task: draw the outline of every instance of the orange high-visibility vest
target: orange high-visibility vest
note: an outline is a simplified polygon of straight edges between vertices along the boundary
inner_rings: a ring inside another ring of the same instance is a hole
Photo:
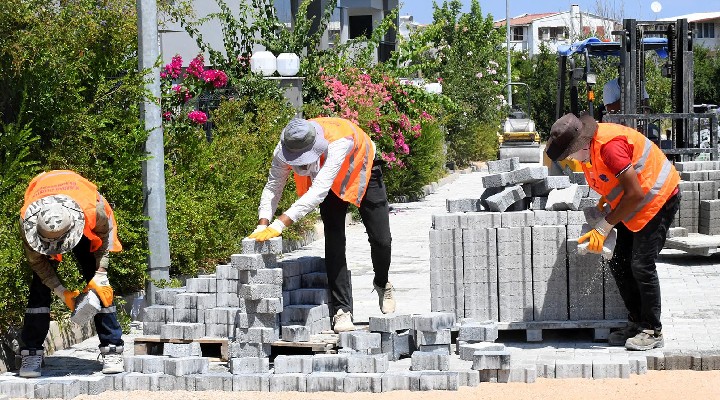
[[[93,231],[96,225],[96,204],[101,197],[95,185],[75,172],[67,170],[54,170],[39,174],[30,183],[25,195],[24,204],[20,212],[21,218],[24,218],[25,212],[29,205],[41,198],[52,195],[63,194],[70,197],[79,204],[85,215],[85,223],[83,233],[90,241],[90,251],[93,252],[102,246],[102,240]],[[109,251],[117,252],[123,250],[117,235],[117,225],[113,211],[108,202],[104,201],[105,212],[113,227],[111,241],[108,247]]]
[[[321,117],[309,120],[318,123],[322,128],[324,136],[330,143],[343,138],[351,137],[353,141],[353,146],[342,165],[330,189],[340,198],[359,207],[365,194],[371,175],[372,166],[375,155],[374,147],[369,136],[360,128],[350,121],[340,118]],[[311,177],[294,174],[298,196],[305,194],[311,185]],[[321,157],[321,167],[324,163],[325,158]]]
[[[591,166],[583,164],[583,169],[589,185],[597,192],[604,196],[614,210],[617,206],[624,193],[619,181],[602,160],[600,153],[602,146],[618,136],[624,136],[633,147],[632,165],[637,173],[640,185],[645,196],[637,205],[634,210],[623,222],[631,231],[636,232],[642,229],[657,213],[661,209],[677,187],[681,178],[672,163],[667,158],[660,148],[639,132],[631,128],[617,124],[609,123],[599,123],[597,131],[591,144],[590,154]]]

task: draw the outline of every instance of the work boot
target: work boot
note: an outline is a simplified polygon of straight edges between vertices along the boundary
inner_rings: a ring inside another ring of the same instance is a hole
[[[123,346],[107,345],[109,346],[100,346],[100,357],[102,357],[103,366],[102,373],[105,374],[115,374],[120,373],[124,371],[124,360],[122,355],[124,348]]]
[[[659,348],[664,346],[663,336],[661,330],[646,330],[641,331],[631,338],[627,339],[625,346],[627,350],[637,350],[641,351],[654,349],[655,348]]]
[[[44,350],[35,350],[30,349],[26,350],[21,350],[21,366],[19,372],[19,377],[31,378],[35,378],[41,376],[42,363],[44,354]]]
[[[352,331],[356,329],[352,321],[352,313],[348,312],[344,312],[341,308],[333,318],[333,329],[335,333],[339,333],[343,332]]]
[[[625,327],[619,330],[613,332],[609,334],[608,341],[608,345],[613,346],[624,346],[627,340],[637,335],[641,331],[641,327],[636,323],[632,321],[628,321]]]
[[[377,292],[379,300],[379,304],[382,314],[395,313],[396,304],[393,293],[394,289],[393,285],[389,282],[387,282],[384,288],[377,285],[373,281],[374,290]]]

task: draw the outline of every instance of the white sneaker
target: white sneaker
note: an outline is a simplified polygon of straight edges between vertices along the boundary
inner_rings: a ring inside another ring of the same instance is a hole
[[[352,313],[348,312],[344,312],[341,308],[333,318],[333,329],[335,333],[345,332],[352,331],[356,329],[352,321]]]
[[[43,350],[21,350],[21,358],[22,356],[21,366],[19,372],[19,377],[30,378],[35,378],[41,376],[41,369],[44,352]]]
[[[124,348],[123,346],[119,346],[109,345],[110,346],[100,347],[100,355],[103,359],[103,365],[102,374],[115,374],[119,373],[124,372],[124,360],[122,355]]]
[[[393,285],[389,282],[387,282],[384,288],[378,286],[373,283],[374,289],[377,293],[379,298],[379,304],[382,314],[395,313],[396,303],[394,297],[394,289]]]

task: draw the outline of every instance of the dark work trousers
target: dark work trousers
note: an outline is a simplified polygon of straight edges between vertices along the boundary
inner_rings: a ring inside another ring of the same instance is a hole
[[[340,309],[346,312],[352,312],[353,308],[352,289],[348,272],[346,256],[345,218],[349,203],[339,198],[331,189],[320,206],[321,217],[324,225],[325,245],[325,260],[328,282],[331,293],[333,309],[330,310],[333,315]],[[391,235],[389,223],[389,208],[386,190],[382,177],[382,171],[380,165],[375,165],[372,169],[372,173],[367,190],[359,208],[360,215],[367,232],[371,250],[371,258],[375,275],[374,280],[375,284],[384,288],[388,280],[388,273],[391,260]]]
[[[30,287],[27,308],[21,336],[23,344],[23,349],[43,349],[43,344],[49,330],[50,318],[50,307],[52,300],[52,290],[44,285],[38,275],[34,273]],[[115,310],[115,305],[103,309],[93,318],[100,341],[100,346],[115,345],[123,345],[122,332]],[[93,253],[89,251],[90,241],[84,236],[72,251],[77,259],[79,264],[81,274],[86,282],[90,282],[96,271],[96,262]],[[56,261],[50,261],[56,266]]]
[[[666,203],[650,221],[639,232],[632,232],[622,223],[616,225],[617,231],[617,241],[613,256],[609,263],[610,269],[615,279],[620,294],[629,313],[629,320],[638,323],[645,329],[661,330],[662,326],[661,321],[661,299],[660,286],[655,263],[657,257],[664,246],[668,230],[678,210],[680,194],[679,193],[668,199]]]

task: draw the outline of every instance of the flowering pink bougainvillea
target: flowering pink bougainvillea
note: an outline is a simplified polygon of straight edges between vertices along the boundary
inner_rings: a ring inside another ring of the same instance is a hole
[[[402,168],[411,154],[414,141],[420,138],[422,131],[422,122],[434,120],[433,115],[420,108],[408,91],[418,92],[414,89],[400,84],[397,80],[385,75],[367,73],[355,68],[349,68],[338,76],[322,75],[321,79],[328,92],[324,99],[323,110],[324,115],[344,118],[352,121],[365,130],[377,145],[380,155],[390,168]]]
[[[204,124],[208,119],[207,114],[204,112],[195,110],[188,113],[188,119],[197,124]]]

